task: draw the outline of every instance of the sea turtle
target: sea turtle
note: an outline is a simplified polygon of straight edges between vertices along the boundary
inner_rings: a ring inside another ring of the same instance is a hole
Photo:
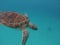
[[[25,45],[29,35],[29,33],[26,29],[26,27],[29,27],[35,30],[37,30],[37,27],[35,25],[31,23],[29,19],[26,15],[28,14],[26,12],[25,15],[17,13],[18,12],[0,12],[0,24],[5,24],[3,25],[15,28],[19,28],[22,29],[22,45]]]

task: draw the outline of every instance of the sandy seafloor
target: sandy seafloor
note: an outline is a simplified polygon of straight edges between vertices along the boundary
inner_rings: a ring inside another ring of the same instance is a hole
[[[37,25],[38,29],[37,31],[31,30],[33,29],[27,28],[28,32],[29,30],[30,35],[26,44],[27,45],[60,45],[60,1],[58,0],[0,0],[0,12],[9,11],[18,12],[24,14],[26,11],[28,14],[28,16],[31,22]],[[21,45],[22,37],[22,31],[21,33],[20,29],[16,29],[7,27],[1,24],[0,25],[0,45]]]

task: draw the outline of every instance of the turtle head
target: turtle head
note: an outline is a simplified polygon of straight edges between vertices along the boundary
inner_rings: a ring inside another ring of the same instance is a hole
[[[27,13],[24,14],[26,19],[22,26],[23,26],[23,29],[25,26],[25,29],[28,25],[31,29],[35,30],[39,29],[36,27],[38,26],[36,26],[30,22],[29,18],[28,17]]]
[[[29,22],[29,27],[34,30],[37,30],[38,29],[37,26],[36,26],[33,24]]]

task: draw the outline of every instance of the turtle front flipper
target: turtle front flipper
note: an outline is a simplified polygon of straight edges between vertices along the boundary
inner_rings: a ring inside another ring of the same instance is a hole
[[[26,45],[27,39],[28,41],[29,33],[27,30],[23,29],[22,32],[22,45]]]
[[[33,30],[37,30],[38,29],[37,26],[36,26],[30,22],[29,23],[29,27],[33,29]]]

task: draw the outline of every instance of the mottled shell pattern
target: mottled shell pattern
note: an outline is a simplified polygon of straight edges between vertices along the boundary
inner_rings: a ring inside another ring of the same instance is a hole
[[[3,19],[5,22],[3,24],[13,27],[20,26],[25,23],[28,23],[29,21],[28,17],[27,17],[24,15],[14,12],[0,12],[0,19]]]

